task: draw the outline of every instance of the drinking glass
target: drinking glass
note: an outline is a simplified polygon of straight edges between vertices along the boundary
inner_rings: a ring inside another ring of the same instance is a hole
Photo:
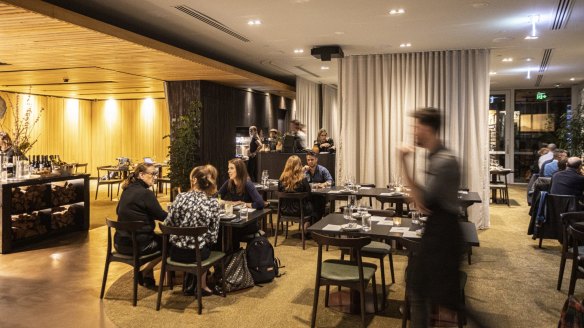
[[[233,204],[228,202],[226,202],[225,205],[225,213],[228,217],[229,216],[233,214]]]
[[[411,212],[412,218],[412,224],[417,225],[419,224],[420,214],[421,213],[417,211],[413,211]]]
[[[370,231],[371,229],[372,223],[370,214],[367,213],[362,216],[362,221],[363,231]]]
[[[240,220],[245,221],[249,220],[248,219],[248,212],[247,208],[243,207],[245,208],[241,208],[239,212],[240,216]]]
[[[264,187],[267,187],[268,183],[269,175],[268,170],[263,170],[262,173],[261,177],[262,183]]]
[[[401,224],[402,218],[398,216],[393,218],[394,226],[400,226]]]
[[[350,221],[352,217],[352,208],[350,206],[346,206],[343,211],[343,215],[345,220],[349,220]]]
[[[348,195],[348,207],[351,207],[352,209],[357,207],[357,199],[356,195]]]

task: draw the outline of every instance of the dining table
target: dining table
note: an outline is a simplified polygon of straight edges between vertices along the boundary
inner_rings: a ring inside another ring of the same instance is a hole
[[[346,230],[344,227],[349,221],[340,213],[333,213],[326,216],[308,228],[308,232],[326,235],[356,237],[370,237],[374,240],[381,240],[385,242],[406,238],[410,240],[421,240],[421,224],[413,224],[411,219],[407,218],[400,218],[400,225],[396,224],[393,217],[371,216],[372,222],[370,230],[366,231],[361,228],[357,229],[350,229]],[[360,313],[360,303],[359,292],[355,289],[348,292],[339,292],[330,296],[329,305],[333,308],[344,312],[353,313]],[[480,247],[480,242],[475,225],[470,222],[459,221],[463,239],[466,244],[470,247]],[[366,299],[367,304],[366,306],[367,312],[373,312],[373,308],[371,302],[373,296],[369,295]],[[361,224],[358,220],[356,224]]]
[[[232,217],[221,213],[220,219],[221,237],[222,237],[221,244],[222,251],[225,253],[232,253],[238,249],[232,245],[232,238],[233,228],[242,228],[252,224],[257,224],[258,221],[265,220],[267,216],[271,213],[271,209],[266,208],[262,209],[251,209],[247,208],[248,214],[246,219],[241,219],[240,214],[240,208],[236,206],[234,208]]]

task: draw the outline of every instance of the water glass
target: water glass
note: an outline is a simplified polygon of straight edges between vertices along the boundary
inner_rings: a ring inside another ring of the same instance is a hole
[[[225,205],[225,214],[229,216],[233,214],[233,205],[232,203],[226,202]]]
[[[350,206],[346,206],[345,208],[344,206],[343,215],[345,220],[351,220],[352,216],[352,208]]]
[[[240,220],[245,221],[249,220],[248,219],[248,212],[247,208],[241,208],[239,212],[240,216]]]
[[[356,195],[348,195],[348,207],[355,208],[357,207],[357,199]]]
[[[363,231],[370,231],[372,227],[371,215],[367,213],[363,215],[362,218]]]
[[[394,217],[393,220],[394,226],[400,226],[401,224],[402,218],[398,216]]]
[[[411,214],[412,220],[412,224],[417,225],[419,224],[420,214],[420,212],[414,211],[412,211]]]

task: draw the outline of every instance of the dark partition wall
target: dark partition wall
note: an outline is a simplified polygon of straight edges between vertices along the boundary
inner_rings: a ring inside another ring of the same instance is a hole
[[[178,116],[182,108],[187,106],[193,100],[199,99],[203,105],[202,132],[202,156],[204,163],[209,163],[217,167],[219,171],[219,184],[227,179],[227,161],[235,156],[235,135],[236,127],[247,127],[253,124],[267,132],[269,128],[285,128],[278,126],[288,122],[288,116],[292,106],[292,99],[229,87],[205,81],[174,81],[165,83],[165,89],[171,118]]]

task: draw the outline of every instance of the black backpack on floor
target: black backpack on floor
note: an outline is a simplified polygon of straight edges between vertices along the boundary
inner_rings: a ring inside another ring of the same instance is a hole
[[[279,260],[274,257],[274,250],[267,238],[261,236],[255,238],[248,243],[246,249],[247,265],[255,283],[257,284],[271,282],[274,278],[279,276],[278,270],[279,268]]]

